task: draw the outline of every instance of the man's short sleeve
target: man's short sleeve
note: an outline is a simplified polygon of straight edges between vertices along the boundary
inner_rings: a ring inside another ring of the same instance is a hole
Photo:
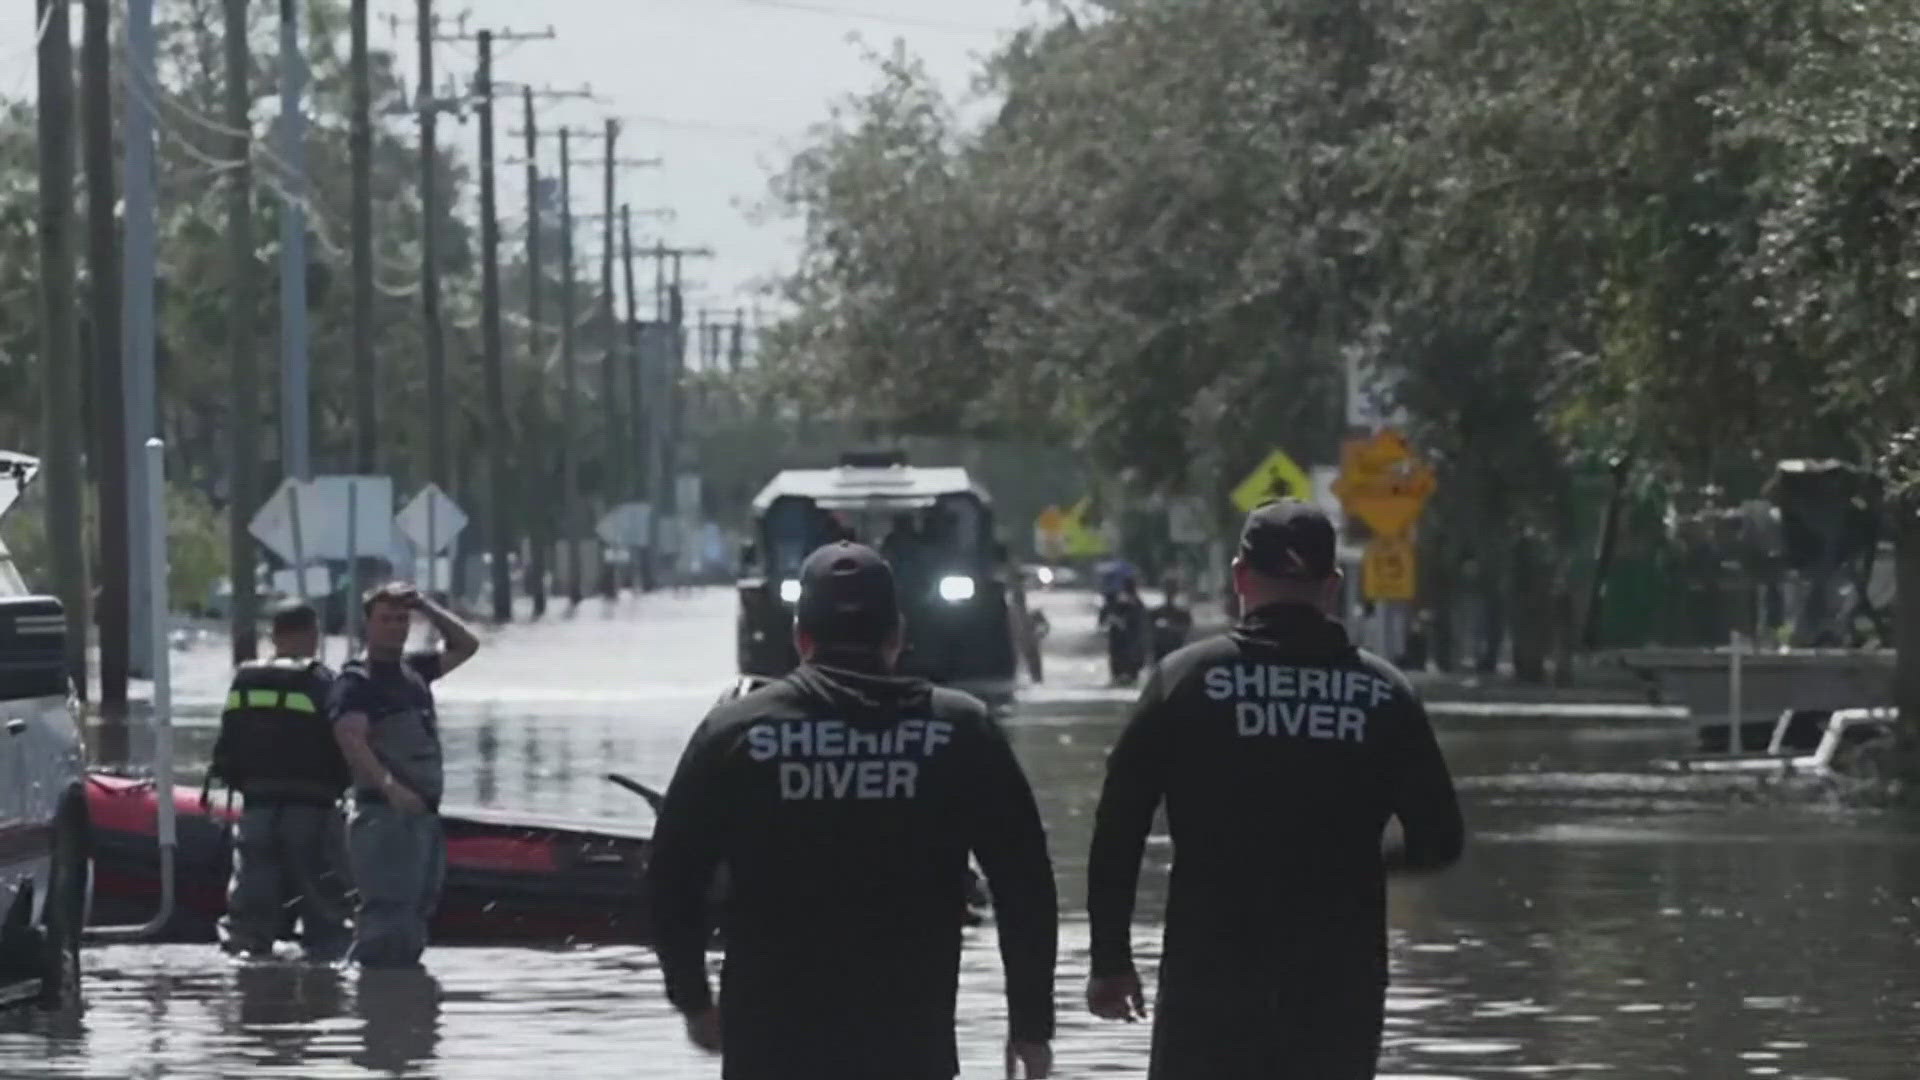
[[[425,681],[430,683],[439,679],[444,671],[443,656],[439,650],[422,650],[406,654],[405,663]]]
[[[351,669],[342,672],[333,681],[327,695],[327,716],[330,721],[337,721],[347,713],[360,712],[373,719],[376,704],[372,688],[363,673]]]

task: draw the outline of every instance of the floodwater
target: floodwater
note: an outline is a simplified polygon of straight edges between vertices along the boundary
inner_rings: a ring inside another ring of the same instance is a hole
[[[1920,819],[1843,807],[1826,792],[1765,790],[1750,781],[1657,778],[1643,768],[1650,758],[1685,748],[1687,733],[1674,727],[1481,722],[1442,729],[1474,830],[1467,859],[1448,876],[1395,883],[1391,902],[1393,985],[1381,1076],[1405,1079],[1514,1077],[1777,1077],[1909,1080],[1920,1076]],[[650,953],[642,948],[431,949],[425,974],[374,977],[287,964],[236,966],[207,946],[107,946],[87,951],[84,1014],[0,1016],[0,1076],[115,1077],[717,1077],[717,1064],[685,1046]],[[583,606],[575,617],[507,631],[442,693],[452,770],[449,801],[645,821],[644,805],[599,778],[609,768],[664,781],[691,726],[729,678],[733,632],[729,593],[712,591]],[[1148,1026],[1095,1023],[1078,1004],[1085,968],[1084,861],[1103,758],[1125,703],[1102,686],[1096,658],[1054,654],[1046,686],[1030,691],[1007,723],[1042,798],[1067,909],[1059,981],[1058,1076],[1125,1076],[1143,1073]],[[964,1076],[998,1078],[1005,1017],[991,926],[966,934],[959,1019]],[[204,753],[223,671],[216,642],[180,657],[184,753]],[[1083,597],[1048,597],[1060,640],[1091,627]],[[1150,846],[1142,918],[1157,917],[1168,848]],[[1156,925],[1137,935],[1149,970]]]

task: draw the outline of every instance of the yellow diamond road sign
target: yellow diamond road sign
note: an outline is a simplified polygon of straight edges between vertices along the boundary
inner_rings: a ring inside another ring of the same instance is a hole
[[[1343,449],[1342,471],[1332,489],[1350,514],[1365,521],[1376,533],[1389,536],[1405,533],[1420,515],[1435,486],[1434,470],[1419,460],[1404,438],[1389,428],[1369,438],[1350,441]]]
[[[1230,494],[1233,504],[1243,512],[1248,512],[1263,503],[1275,498],[1286,497],[1309,500],[1314,496],[1310,478],[1293,459],[1283,451],[1276,449]]]

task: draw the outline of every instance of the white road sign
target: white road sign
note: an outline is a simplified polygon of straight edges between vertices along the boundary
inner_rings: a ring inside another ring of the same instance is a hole
[[[467,514],[435,484],[429,482],[393,520],[404,535],[421,551],[433,555],[443,554],[468,524]]]
[[[1167,505],[1169,539],[1176,544],[1200,544],[1206,542],[1208,535],[1205,504],[1201,500],[1193,498],[1182,498],[1169,501]]]
[[[31,456],[0,450],[0,518],[16,502],[39,469],[39,461]]]
[[[304,483],[288,478],[262,506],[249,524],[252,535],[279,557],[290,562],[296,559],[294,524],[297,497],[299,533],[298,555],[306,560],[341,560],[356,556],[384,556],[390,554],[392,535],[392,480],[384,476],[323,476]],[[349,516],[354,517],[353,536],[349,536]]]
[[[625,547],[644,547],[648,545],[650,518],[650,504],[645,502],[631,502],[618,505],[608,510],[597,523],[596,532],[601,540],[610,545]]]

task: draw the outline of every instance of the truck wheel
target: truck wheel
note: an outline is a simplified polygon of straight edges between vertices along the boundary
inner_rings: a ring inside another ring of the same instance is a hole
[[[41,1007],[55,1010],[80,1004],[81,955],[80,950],[88,898],[90,871],[90,828],[82,796],[70,795],[58,818],[53,844],[49,885],[43,913]]]

